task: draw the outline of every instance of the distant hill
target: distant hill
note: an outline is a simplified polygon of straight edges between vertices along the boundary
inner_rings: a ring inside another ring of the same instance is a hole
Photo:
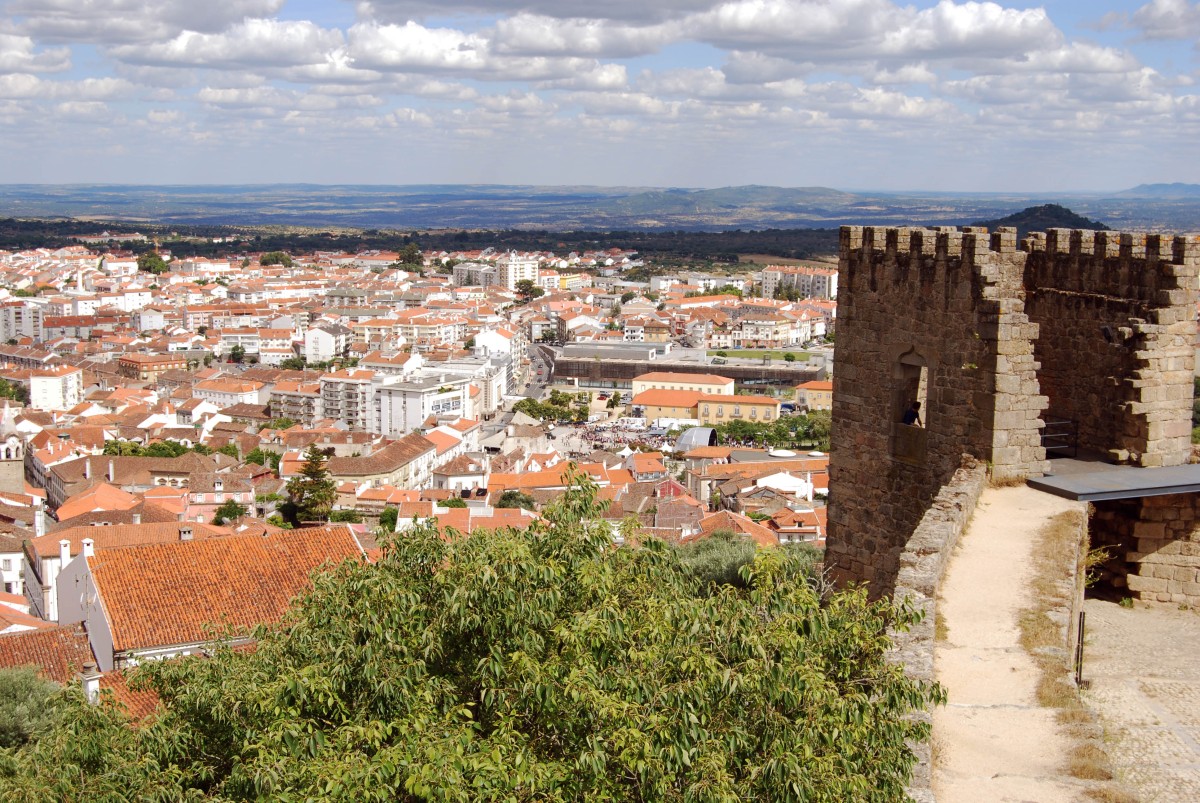
[[[1017,227],[1019,238],[1032,231],[1042,231],[1052,228],[1061,228],[1108,231],[1109,227],[1102,223],[1079,215],[1058,204],[1047,204],[1027,208],[1021,211],[999,219],[978,222],[971,225],[984,226],[991,230],[1000,227]]]
[[[1200,199],[1200,184],[1177,183],[1168,183],[1143,184],[1118,193],[1114,197],[1129,197],[1167,199]]]

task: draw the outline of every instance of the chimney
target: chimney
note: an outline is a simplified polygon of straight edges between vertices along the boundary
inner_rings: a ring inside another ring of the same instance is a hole
[[[81,674],[81,680],[84,693],[89,703],[93,704],[97,704],[99,700],[99,682],[101,678],[101,674],[97,669],[96,663],[88,662],[83,664],[83,670]]]
[[[108,480],[110,483],[115,481],[115,475],[114,462],[111,458],[108,462]]]
[[[85,460],[85,466],[84,475],[85,479],[90,479],[92,474],[91,469],[91,462],[90,457]]]
[[[34,510],[34,532],[36,538],[46,534],[45,511],[40,505]]]
[[[141,513],[133,513],[132,516],[132,524],[136,525],[140,525],[142,522],[142,518]]]
[[[70,541],[66,539],[59,540],[60,552],[60,570],[65,567],[70,560]]]
[[[179,527],[179,537],[181,541],[189,541],[193,540],[193,528],[189,525],[186,524]]]
[[[90,538],[85,538],[82,542],[82,554],[86,557],[90,557],[94,556],[94,541]]]

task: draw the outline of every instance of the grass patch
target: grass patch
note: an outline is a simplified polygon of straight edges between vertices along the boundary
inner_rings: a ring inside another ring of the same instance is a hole
[[[1068,511],[1052,518],[1037,538],[1034,553],[1036,570],[1030,588],[1030,606],[1022,611],[1019,619],[1020,643],[1040,669],[1036,693],[1039,706],[1057,710],[1056,718],[1064,735],[1071,740],[1065,771],[1072,777],[1093,783],[1087,790],[1088,797],[1102,803],[1127,803],[1137,800],[1114,782],[1111,762],[1102,745],[1103,731],[1093,712],[1084,705],[1075,686],[1067,664],[1069,648],[1063,641],[1063,629],[1050,615],[1056,609],[1069,608],[1073,591],[1064,574],[1072,564],[1082,581],[1087,569],[1086,520],[1082,511]]]
[[[717,349],[707,351],[708,356],[722,356],[731,358],[754,359],[760,359],[769,358],[773,361],[786,361],[786,354],[793,354],[796,361],[805,361],[809,359],[809,353],[801,350],[734,349]]]

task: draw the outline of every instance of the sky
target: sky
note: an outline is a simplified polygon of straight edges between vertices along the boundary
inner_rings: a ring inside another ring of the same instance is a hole
[[[314,183],[395,184],[440,183],[708,187],[754,184],[858,190],[989,192],[1111,191],[1153,182],[1200,182],[1200,1],[896,2],[889,0],[87,0],[0,0],[0,183]]]

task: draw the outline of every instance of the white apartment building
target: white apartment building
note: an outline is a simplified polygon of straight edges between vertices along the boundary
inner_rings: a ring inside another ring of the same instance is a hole
[[[536,286],[538,282],[538,259],[531,257],[520,256],[511,252],[507,257],[499,260],[497,279],[500,286],[513,291],[519,281],[529,280]]]
[[[34,369],[30,375],[30,407],[48,411],[68,411],[83,401],[83,371],[79,368],[63,365],[40,369]]]
[[[0,308],[0,342],[23,337],[29,337],[39,341],[44,340],[45,336],[43,320],[45,313],[42,305],[25,301],[6,302]]]
[[[370,431],[372,424],[373,381],[377,378],[374,371],[356,368],[333,372],[320,377],[321,416],[327,418],[335,418],[345,422],[352,431]]]
[[[373,414],[373,423],[371,431],[389,437],[397,437],[420,428],[430,416],[465,416],[469,404],[471,379],[461,376],[437,375],[408,381],[390,376],[374,387]]]
[[[353,334],[347,327],[336,324],[323,324],[319,326],[309,328],[305,333],[304,355],[309,362],[321,362],[344,356],[347,352],[352,342]]]

